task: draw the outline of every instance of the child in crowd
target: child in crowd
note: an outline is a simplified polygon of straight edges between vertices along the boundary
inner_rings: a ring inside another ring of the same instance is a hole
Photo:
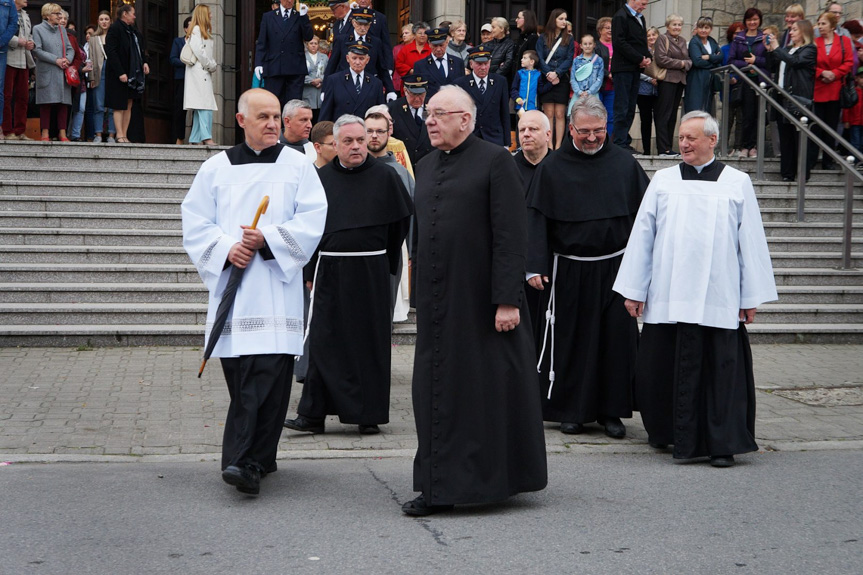
[[[573,95],[568,105],[567,116],[569,116],[572,107],[579,98],[591,95],[597,95],[603,83],[605,66],[603,61],[596,52],[596,41],[592,34],[583,34],[580,44],[581,52],[573,61],[570,78]]]
[[[525,111],[535,110],[539,109],[537,103],[537,94],[543,83],[542,79],[543,75],[537,68],[539,64],[539,58],[537,52],[533,50],[526,50],[523,55],[521,61],[521,68],[516,74],[513,80],[511,91],[511,96],[515,104],[515,110],[520,115]]]
[[[848,139],[851,145],[859,152],[863,153],[863,65],[857,69],[855,77],[856,89],[858,96],[858,100],[856,105],[850,108],[843,110],[842,118]],[[863,163],[857,163],[857,170],[863,170]]]

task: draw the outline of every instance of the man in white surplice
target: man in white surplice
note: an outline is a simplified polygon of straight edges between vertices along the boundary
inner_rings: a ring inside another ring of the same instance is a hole
[[[673,443],[675,458],[708,457],[716,468],[734,466],[733,455],[757,450],[754,438],[755,399],[751,355],[745,324],[753,322],[758,305],[778,298],[761,217],[750,176],[716,160],[714,154],[719,129],[714,118],[703,112],[690,112],[681,119],[679,141],[683,164],[657,171],[643,198],[613,290],[626,297],[626,307],[632,317],[643,317],[644,323],[636,368],[635,396],[652,447],[664,448]]]
[[[206,330],[208,338],[232,266],[246,269],[230,314],[212,357],[220,357],[231,400],[225,424],[222,460],[222,479],[244,493],[258,494],[261,476],[276,470],[276,451],[289,400],[294,356],[302,354],[304,329],[302,292],[303,286],[302,269],[316,249],[326,223],[327,200],[314,165],[303,155],[279,143],[281,111],[277,98],[266,90],[254,89],[243,94],[238,103],[237,122],[245,131],[245,142],[212,157],[202,165],[182,205],[184,246],[210,293]],[[269,196],[269,207],[254,230],[249,227],[264,196]]]

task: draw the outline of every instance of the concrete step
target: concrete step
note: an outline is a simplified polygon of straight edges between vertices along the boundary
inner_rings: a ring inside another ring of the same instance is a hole
[[[182,245],[182,233],[181,229],[171,230],[89,229],[61,228],[0,228],[0,246],[23,245],[102,246],[132,246],[177,247]]]
[[[844,227],[842,222],[801,222],[792,221],[788,222],[763,222],[765,233],[768,238],[775,236],[786,237],[842,237]],[[863,223],[853,225],[852,229],[854,238],[863,236]]]
[[[60,197],[56,196],[6,196],[0,195],[0,211],[62,213],[68,212],[144,214],[180,213],[181,198],[157,198],[153,199],[135,198]]]
[[[770,324],[863,324],[863,304],[812,304],[808,303],[796,304],[781,302],[764,304],[758,308],[757,316],[761,318],[763,322]]]
[[[820,344],[863,344],[863,325],[859,324],[772,324],[759,322],[760,317],[756,316],[756,321],[747,327],[751,342],[757,344],[782,344],[797,343]]]
[[[174,264],[178,265],[190,263],[189,257],[181,247],[131,246],[79,246],[57,245],[27,245],[25,246],[4,246],[3,263],[14,263],[51,264],[55,263],[72,264],[76,263],[97,264]]]
[[[98,154],[90,156],[83,153],[75,153],[50,157],[43,154],[33,155],[27,154],[11,157],[7,155],[0,154],[0,171],[10,168],[29,170],[40,170],[44,167],[49,166],[55,168],[74,170],[84,167],[90,169],[92,176],[86,179],[91,180],[103,173],[114,171],[148,169],[156,168],[163,173],[168,173],[178,169],[183,173],[197,171],[210,154],[177,155],[163,154],[159,157],[141,157],[136,154],[122,156]],[[75,150],[82,150],[79,145]]]
[[[827,252],[818,252],[814,251],[806,252],[784,251],[773,251],[770,254],[774,269],[785,268],[810,268],[831,267],[840,268],[843,264],[841,251]],[[863,252],[852,252],[851,257],[851,265],[855,268],[863,268]]]
[[[835,208],[820,208],[806,209],[805,216],[806,221],[815,223],[820,222],[842,222],[844,218],[844,209],[837,207]],[[762,208],[761,213],[763,221],[768,222],[797,222],[796,207],[790,208]],[[855,224],[863,224],[863,209],[854,209],[852,219]]]
[[[779,304],[863,304],[863,285],[855,286],[777,286],[779,297]]]
[[[844,197],[836,194],[823,194],[819,195],[811,195],[806,198],[804,208],[804,213],[808,213],[810,209],[821,208],[835,208],[844,209]],[[798,202],[796,198],[788,194],[776,193],[763,194],[758,198],[759,206],[762,210],[765,208],[792,208],[796,211]],[[863,193],[856,195],[851,207],[858,210],[863,209]]]
[[[7,166],[15,166],[19,158],[25,156],[40,158],[49,163],[59,157],[72,158],[85,162],[95,158],[102,159],[116,159],[124,164],[132,160],[151,161],[166,161],[179,159],[204,161],[211,156],[229,148],[225,146],[182,146],[159,144],[131,144],[35,142],[21,141],[5,141],[0,148],[0,168]]]
[[[12,264],[0,263],[0,276],[5,282],[40,283],[80,283],[84,282],[101,283],[189,283],[200,285],[200,277],[193,265],[178,265],[170,264],[156,265],[134,264],[32,264],[22,263]]]
[[[188,191],[191,183],[155,184],[90,182],[60,182],[41,180],[32,181],[0,181],[0,196],[18,196],[22,197],[39,196],[58,196],[62,197],[83,196],[97,198],[169,198],[182,200]]]
[[[103,227],[109,229],[119,229],[150,230],[154,229],[163,230],[182,230],[180,209],[174,213],[147,214],[68,212],[0,211],[0,228],[22,227],[51,228],[86,228]]]
[[[843,238],[840,236],[824,237],[808,237],[792,236],[788,237],[772,236],[768,236],[768,244],[771,254],[783,252],[841,252],[843,245]],[[858,252],[863,252],[863,234],[859,237],[852,237],[852,254]]]
[[[122,303],[131,304],[154,303],[193,304],[206,304],[208,300],[208,292],[202,283],[0,283],[0,303],[40,304],[53,303],[106,303],[117,304]]]
[[[826,286],[838,287],[859,286],[863,285],[863,269],[844,270],[835,268],[774,268],[774,275],[777,286],[811,286],[815,287]]]
[[[4,303],[0,305],[0,325],[134,325],[138,324],[159,325],[174,325],[179,324],[206,325],[207,304],[184,303]]]
[[[4,181],[15,181],[64,180],[78,182],[105,182],[110,183],[117,182],[140,183],[183,183],[190,184],[198,169],[191,166],[175,166],[169,171],[162,171],[152,166],[140,168],[124,168],[120,170],[112,170],[95,173],[87,167],[69,168],[58,168],[51,166],[44,166],[34,169],[28,169],[12,167],[6,167],[2,169]]]

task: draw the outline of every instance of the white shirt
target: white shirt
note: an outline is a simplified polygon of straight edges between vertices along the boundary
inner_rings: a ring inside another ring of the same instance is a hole
[[[477,87],[479,87],[481,81],[485,82],[485,86],[487,90],[489,86],[488,77],[487,75],[485,78],[480,78],[474,73],[472,73],[472,74],[477,85]]]
[[[725,167],[717,182],[682,180],[679,167],[673,166],[656,172],[643,198],[613,289],[628,299],[645,302],[643,318],[645,323],[660,324],[683,322],[726,329],[737,329],[739,310],[755,308],[763,303],[778,299],[767,243],[755,194],[749,176],[729,166]]]

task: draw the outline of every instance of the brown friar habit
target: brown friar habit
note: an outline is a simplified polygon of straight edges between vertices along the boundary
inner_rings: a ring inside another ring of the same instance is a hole
[[[556,286],[547,283],[545,291],[555,289],[554,350],[554,386],[549,400],[551,345],[551,325],[540,371],[544,420],[557,422],[586,423],[605,417],[632,417],[632,389],[638,340],[637,322],[625,310],[623,297],[611,290],[623,255],[592,261],[577,261],[563,255],[597,259],[625,249],[642,196],[650,183],[641,166],[628,152],[608,143],[594,155],[583,154],[569,141],[544,159],[533,178],[527,199],[529,239],[527,271],[553,277],[553,254],[558,253]]]
[[[712,455],[734,455],[758,450],[754,434],[756,407],[754,376],[748,333],[742,322],[737,329],[725,329],[686,323],[666,324],[645,324],[642,331],[635,384],[635,395],[650,442],[662,444],[673,444],[673,458],[684,459]],[[680,163],[682,180],[717,181],[725,167],[723,163],[715,161],[699,173],[691,166]]]
[[[317,250],[303,272],[307,281],[314,281],[309,337],[309,366],[298,410],[299,415],[318,420],[327,415],[338,415],[342,423],[366,425],[388,423],[391,367],[391,321],[390,276],[398,270],[401,247],[407,233],[413,208],[411,199],[395,170],[369,156],[364,164],[354,169],[343,168],[337,157],[317,172],[327,194],[328,208],[325,230]],[[371,252],[385,250],[386,254],[369,256],[321,255],[321,252]]]
[[[436,505],[495,502],[520,492],[542,490],[547,482],[545,446],[531,328],[523,295],[526,230],[523,188],[512,156],[503,148],[472,136],[448,154],[436,149],[420,161],[415,193],[417,212],[417,340],[413,384],[413,402],[419,443],[414,465],[414,490],[421,491],[427,504]],[[497,333],[494,325],[498,303],[519,306],[522,323],[512,331]]]

